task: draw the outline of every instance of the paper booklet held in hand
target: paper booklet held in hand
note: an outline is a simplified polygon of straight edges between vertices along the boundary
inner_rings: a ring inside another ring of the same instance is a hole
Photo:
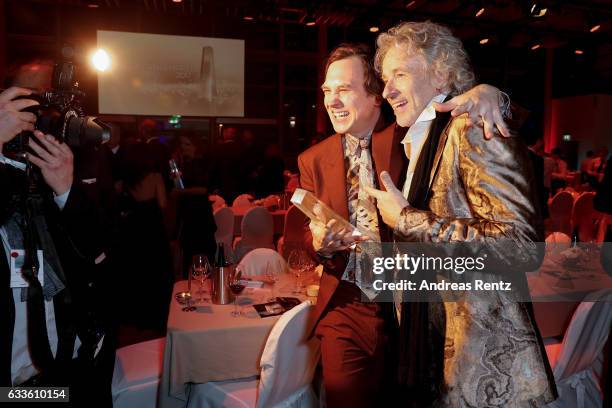
[[[352,225],[349,221],[343,218],[321,201],[312,193],[303,189],[297,188],[292,196],[290,201],[314,222],[317,222],[325,225],[331,220],[336,220],[331,230],[338,231],[344,229],[348,231],[352,231],[352,236],[365,236],[374,241],[381,241],[369,231]]]

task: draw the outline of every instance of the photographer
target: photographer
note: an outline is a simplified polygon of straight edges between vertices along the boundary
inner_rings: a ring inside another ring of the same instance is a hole
[[[0,336],[0,386],[70,386],[70,400],[75,403],[85,397],[110,405],[110,378],[112,371],[113,341],[105,336],[104,326],[90,304],[95,298],[96,282],[91,273],[93,266],[104,262],[104,253],[89,242],[82,242],[82,238],[94,233],[88,228],[96,223],[95,215],[87,210],[95,207],[95,203],[90,203],[80,184],[75,181],[72,149],[51,135],[35,130],[28,142],[27,160],[40,172],[26,172],[26,164],[7,158],[4,147],[21,132],[34,130],[36,115],[21,110],[39,104],[34,99],[14,99],[30,95],[30,90],[13,87],[0,93],[0,228],[3,249],[0,255],[0,277],[3,281],[0,298],[0,313],[8,318],[1,319]],[[29,254],[38,259],[39,268],[30,268]],[[21,272],[17,261],[21,256],[25,261]],[[38,175],[41,179],[40,183],[32,183]],[[95,260],[91,254],[100,254]],[[79,269],[89,264],[91,268]]]

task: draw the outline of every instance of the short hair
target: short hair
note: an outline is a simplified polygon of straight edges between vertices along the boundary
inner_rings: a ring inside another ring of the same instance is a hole
[[[382,99],[382,93],[384,86],[380,78],[379,78],[373,65],[373,53],[370,47],[364,44],[350,44],[346,43],[340,45],[331,52],[327,60],[325,68],[325,72],[326,74],[331,64],[337,61],[353,57],[357,57],[362,63],[364,70],[364,87],[367,93]]]
[[[399,46],[410,52],[422,55],[429,69],[433,69],[435,74],[444,79],[445,85],[443,91],[451,95],[456,95],[464,92],[472,88],[475,82],[475,76],[471,67],[468,55],[463,46],[461,40],[454,36],[449,28],[427,21],[425,22],[404,22],[379,35],[377,39],[377,49],[375,59],[375,69],[380,74],[382,70],[382,63],[388,51],[395,46]]]

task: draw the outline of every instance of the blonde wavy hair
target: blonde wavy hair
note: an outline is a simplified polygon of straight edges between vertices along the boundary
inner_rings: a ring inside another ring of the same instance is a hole
[[[383,61],[387,52],[394,46],[402,47],[409,52],[422,55],[426,61],[427,69],[432,69],[433,73],[444,80],[445,86],[442,91],[451,95],[461,94],[473,87],[475,83],[475,76],[472,70],[468,56],[460,39],[454,36],[449,28],[427,21],[425,22],[407,22],[401,23],[378,36],[377,41],[377,49],[375,57],[375,68],[378,74],[381,74]]]

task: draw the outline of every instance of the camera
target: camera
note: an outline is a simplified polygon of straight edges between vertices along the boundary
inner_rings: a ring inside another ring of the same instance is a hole
[[[53,72],[52,89],[41,93],[21,97],[17,99],[33,99],[40,103],[24,110],[34,113],[37,117],[35,127],[44,133],[53,135],[56,139],[67,144],[71,148],[87,146],[95,146],[107,142],[111,135],[109,126],[98,118],[85,115],[80,103],[80,98],[84,96],[83,92],[78,89],[78,84],[75,80],[75,65],[69,61],[65,61],[60,64],[55,64]],[[8,156],[22,161],[26,151],[31,132],[22,132],[4,146],[4,153]]]

